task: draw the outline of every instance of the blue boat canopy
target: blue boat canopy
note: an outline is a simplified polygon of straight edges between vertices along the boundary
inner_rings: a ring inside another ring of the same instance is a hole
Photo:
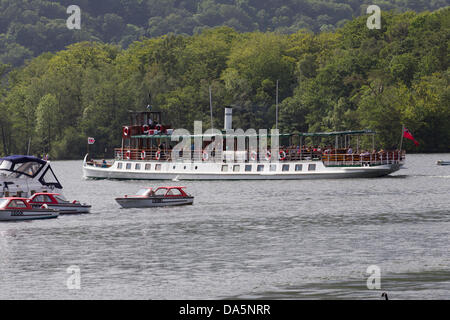
[[[0,161],[4,161],[4,160],[12,162],[13,164],[24,163],[32,162],[36,162],[40,164],[46,164],[46,161],[39,158],[32,156],[16,155],[13,155],[2,158],[0,158]]]

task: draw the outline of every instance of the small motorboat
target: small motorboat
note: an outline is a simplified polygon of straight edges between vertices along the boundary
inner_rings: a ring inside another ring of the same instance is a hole
[[[136,195],[125,195],[124,197],[114,199],[124,208],[138,208],[159,207],[168,206],[191,205],[193,204],[194,197],[188,194],[183,190],[186,187],[159,187],[154,190],[151,188],[144,188],[139,190]]]
[[[437,163],[437,165],[450,165],[450,161],[438,160]]]
[[[0,198],[0,221],[19,221],[28,220],[45,219],[56,218],[59,216],[59,212],[57,210],[51,209],[43,205],[38,208],[34,208],[28,203],[28,199],[25,198],[9,197],[7,198]]]
[[[53,209],[58,210],[60,214],[77,214],[90,213],[91,205],[86,204],[82,204],[78,201],[71,202],[65,199],[64,196],[58,193],[35,193],[32,197],[28,199],[28,203],[33,207],[36,208],[40,207],[45,204],[49,208]]]

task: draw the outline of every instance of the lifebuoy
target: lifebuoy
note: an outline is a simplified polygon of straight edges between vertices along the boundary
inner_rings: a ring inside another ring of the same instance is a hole
[[[161,152],[159,151],[157,151],[155,155],[155,159],[158,160],[159,160],[161,156]]]
[[[129,160],[131,157],[131,151],[129,150],[128,149],[125,155],[127,160]]]
[[[205,151],[203,151],[202,158],[203,161],[207,161],[209,158],[209,154]]]
[[[286,152],[283,150],[282,149],[279,153],[279,160],[283,161],[284,160],[286,159]]]
[[[265,157],[266,161],[269,161],[271,158],[271,152],[269,151],[267,151]]]
[[[149,126],[147,125],[143,125],[142,127],[143,133],[147,133],[149,129]]]
[[[256,161],[257,159],[257,153],[256,151],[252,151],[250,155],[250,159],[253,161]]]
[[[155,127],[156,130],[161,131],[162,126],[159,124],[158,123]]]
[[[145,160],[146,156],[146,153],[144,149],[141,153],[141,159],[144,160]]]
[[[127,126],[123,128],[123,134],[126,138],[129,134],[129,126],[128,128]]]

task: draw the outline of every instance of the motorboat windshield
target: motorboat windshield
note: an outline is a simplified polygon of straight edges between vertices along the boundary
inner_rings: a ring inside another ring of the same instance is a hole
[[[159,188],[155,191],[155,195],[158,196],[164,196],[166,194],[167,190],[166,188]]]
[[[54,197],[58,203],[69,203],[69,202],[64,196],[59,194],[60,195],[55,195]]]
[[[0,208],[2,208],[6,207],[6,206],[8,203],[8,199],[0,198]]]
[[[135,194],[138,196],[145,196],[152,190],[150,189],[141,189]]]

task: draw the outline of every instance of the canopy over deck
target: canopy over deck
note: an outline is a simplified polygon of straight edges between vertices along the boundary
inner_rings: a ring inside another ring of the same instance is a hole
[[[17,155],[13,155],[1,158],[0,157],[0,161],[6,160],[4,161],[9,161],[14,164],[20,163],[35,162],[42,164],[46,164],[46,161],[39,158],[33,156]]]

